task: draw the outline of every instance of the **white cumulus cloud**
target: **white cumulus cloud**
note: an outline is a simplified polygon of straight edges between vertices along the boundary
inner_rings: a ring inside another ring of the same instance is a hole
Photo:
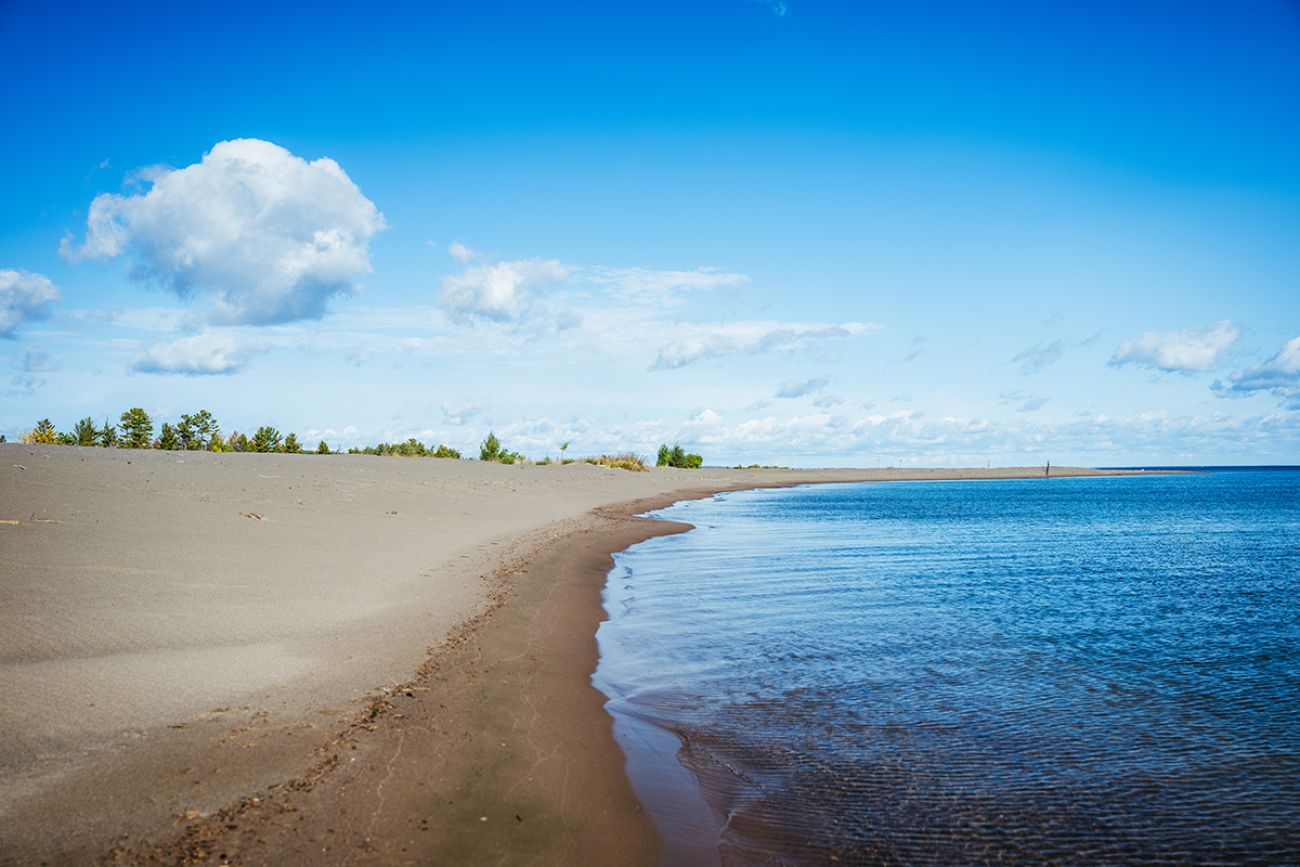
[[[48,314],[48,306],[60,298],[58,288],[49,278],[37,273],[8,269],[0,269],[0,338],[13,338],[17,328],[25,322],[45,318]]]
[[[136,371],[148,373],[196,375],[222,375],[237,372],[245,362],[248,351],[234,336],[213,332],[205,332],[150,346],[136,361],[133,366]]]
[[[865,323],[818,324],[770,322],[737,322],[711,325],[685,325],[679,329],[684,332],[683,337],[661,348],[651,369],[675,369],[714,357],[757,354],[771,351],[800,349],[819,341],[854,337],[879,328]]]
[[[1216,324],[1201,328],[1167,332],[1146,332],[1120,346],[1110,360],[1109,365],[1139,364],[1167,372],[1203,372],[1216,364],[1240,336],[1240,330],[1231,320],[1224,320]]]
[[[569,276],[570,269],[558,260],[533,258],[474,265],[444,279],[441,288],[440,303],[453,319],[464,321],[483,319],[501,322],[517,321],[531,306],[535,290],[560,281]]]
[[[196,164],[180,169],[153,169],[146,175],[151,189],[138,195],[101,194],[91,202],[85,239],[79,246],[66,239],[60,252],[68,259],[131,257],[133,275],[158,281],[183,297],[202,293],[212,297],[214,320],[236,323],[267,324],[322,317],[332,296],[358,291],[357,278],[370,271],[369,240],[386,225],[381,214],[333,159],[322,158],[309,162],[268,141],[240,139],[218,143]]]

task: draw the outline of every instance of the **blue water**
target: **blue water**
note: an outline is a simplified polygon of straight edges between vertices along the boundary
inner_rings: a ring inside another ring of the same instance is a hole
[[[596,683],[608,696],[634,785],[665,835],[669,861],[734,864],[1219,863],[1300,861],[1300,471],[1275,470],[1174,476],[840,485],[742,492],[676,505],[655,515],[695,523],[693,532],[650,540],[619,555],[609,580]]]

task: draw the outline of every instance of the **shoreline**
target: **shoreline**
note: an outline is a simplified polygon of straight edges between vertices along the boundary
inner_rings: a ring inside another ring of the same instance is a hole
[[[678,502],[732,490],[831,482],[1039,476],[1037,470],[689,471],[659,475],[579,468],[503,468],[472,465],[420,468],[420,472],[463,475],[477,486],[504,478],[512,497],[524,494],[525,479],[540,480],[543,506],[552,507],[557,487],[580,487],[577,514],[486,542],[464,567],[477,574],[474,611],[451,627],[425,629],[434,642],[413,678],[368,691],[365,701],[330,702],[311,711],[269,713],[259,705],[215,709],[201,718],[144,730],[131,742],[88,752],[75,766],[52,775],[35,794],[11,800],[0,862],[65,861],[112,863],[221,863],[316,863],[325,857],[349,863],[450,861],[568,863],[576,859],[632,864],[655,862],[658,832],[633,795],[603,696],[590,682],[597,661],[596,628],[605,617],[602,594],[614,553],[653,536],[690,528],[635,516]],[[355,469],[393,474],[400,459],[375,458],[355,464]],[[315,695],[289,681],[287,707],[310,706]],[[1123,474],[1060,468],[1062,476]],[[581,503],[604,497],[615,501],[586,508]]]

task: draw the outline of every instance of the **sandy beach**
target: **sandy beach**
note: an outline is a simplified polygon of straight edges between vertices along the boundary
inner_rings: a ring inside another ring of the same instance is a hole
[[[4,445],[0,452],[0,863],[655,863],[655,832],[631,793],[600,693],[590,686],[603,584],[612,553],[644,538],[689,528],[635,517],[650,508],[719,491],[812,482],[1042,476],[1042,467],[983,470],[656,470],[642,474],[587,465],[511,466],[464,461],[346,456],[178,453]],[[1097,472],[1052,467],[1053,477]]]

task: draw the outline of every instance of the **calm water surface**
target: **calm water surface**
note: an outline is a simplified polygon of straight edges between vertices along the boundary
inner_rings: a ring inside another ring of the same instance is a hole
[[[618,556],[605,596],[611,619],[600,629],[601,662],[594,681],[608,696],[634,785],[666,836],[669,861],[710,863],[1300,863],[1300,471],[1113,478],[841,485],[744,492],[675,506],[655,514],[697,524],[691,533],[651,540]]]

